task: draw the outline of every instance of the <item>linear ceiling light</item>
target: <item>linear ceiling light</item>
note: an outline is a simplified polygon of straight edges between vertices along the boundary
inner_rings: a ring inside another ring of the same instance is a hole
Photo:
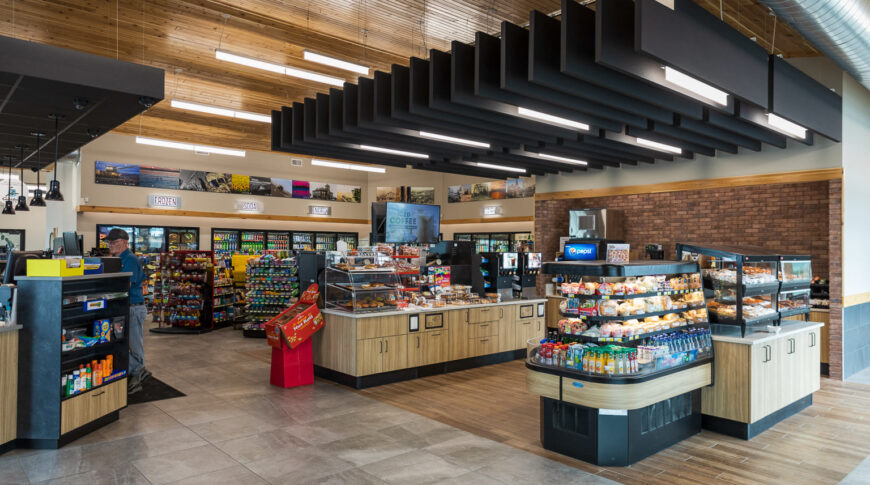
[[[426,138],[458,144],[489,149],[491,144],[459,138],[430,132],[420,131],[419,136]]]
[[[565,163],[581,165],[585,166],[588,165],[588,162],[581,160],[569,158],[553,155],[542,153],[538,153],[539,157],[546,159]]]
[[[308,50],[304,50],[303,56],[305,60],[322,64],[358,73],[364,75],[368,75],[370,70],[368,67],[316,53]]]
[[[486,168],[504,171],[514,172],[521,173],[526,173],[526,169],[511,167],[497,165],[479,162],[476,162],[475,165],[482,168]]]
[[[207,113],[234,118],[271,123],[271,116],[262,114],[234,110],[207,105],[173,99],[171,102],[171,107],[175,108]]]
[[[333,77],[302,69],[271,63],[233,54],[220,50],[216,50],[216,58],[218,59],[272,72],[283,74],[294,77],[315,81],[340,87],[344,85],[344,79]]]
[[[668,66],[665,66],[665,79],[669,82],[681,87],[715,103],[721,105],[727,105],[728,101],[728,93],[725,92],[687,75]]]
[[[678,147],[661,143],[646,139],[637,137],[636,140],[637,144],[648,147],[658,150],[678,154],[682,154],[682,149]]]
[[[316,159],[312,159],[311,164],[315,166],[319,166],[342,169],[370,172],[381,173],[385,173],[386,169],[384,168],[361,165],[329,161]]]
[[[769,125],[783,132],[800,139],[805,139],[807,135],[807,129],[799,125],[772,113],[768,113],[767,116],[768,120],[767,121]]]
[[[378,152],[396,155],[407,156],[415,158],[421,158],[428,159],[429,155],[425,154],[392,149],[374,146],[366,145],[359,145],[359,148],[363,150]]]
[[[538,120],[553,124],[564,126],[585,131],[589,130],[590,126],[587,124],[560,117],[537,111],[521,107],[517,107],[517,115]]]
[[[186,143],[136,136],[136,143],[154,146],[192,151],[200,153],[212,153],[216,154],[240,157],[245,157],[246,153],[244,150],[240,150],[225,148],[211,146],[197,145]]]

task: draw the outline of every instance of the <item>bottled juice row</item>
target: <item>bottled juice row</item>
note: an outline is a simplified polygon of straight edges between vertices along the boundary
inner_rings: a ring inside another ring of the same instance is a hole
[[[113,374],[113,355],[108,355],[100,360],[94,360],[90,363],[86,364],[81,364],[79,368],[62,376],[61,380],[62,392],[63,397],[68,397],[91,389],[116,378],[121,376],[123,371]]]

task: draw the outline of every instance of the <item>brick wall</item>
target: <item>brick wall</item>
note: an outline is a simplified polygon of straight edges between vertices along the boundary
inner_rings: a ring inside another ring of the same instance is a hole
[[[766,247],[782,253],[811,254],[814,274],[831,278],[830,370],[832,377],[840,377],[842,360],[841,218],[842,185],[840,180],[816,182],[751,186],[672,192],[557,200],[535,200],[535,248],[543,253],[544,261],[553,260],[559,244],[559,237],[568,235],[568,209],[594,208],[623,209],[625,216],[625,238],[632,246],[632,258],[642,258],[642,248],[648,243],[663,244],[666,258],[675,258],[675,243],[680,242],[744,245]],[[538,281],[538,292],[543,295],[545,278],[541,276]]]

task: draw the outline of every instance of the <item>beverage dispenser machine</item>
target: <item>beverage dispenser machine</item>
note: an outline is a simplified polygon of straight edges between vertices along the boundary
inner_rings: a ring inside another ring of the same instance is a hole
[[[503,253],[495,252],[480,253],[480,267],[484,282],[484,288],[486,293],[498,293],[502,301],[514,299],[513,284],[513,277],[518,274],[519,266],[519,253],[513,252],[507,252]]]
[[[519,259],[520,265],[518,273],[514,277],[514,281],[515,285],[514,290],[519,293],[522,298],[537,298],[536,283],[536,279],[541,269],[542,263],[542,253],[536,252],[526,252],[524,253],[519,253]]]

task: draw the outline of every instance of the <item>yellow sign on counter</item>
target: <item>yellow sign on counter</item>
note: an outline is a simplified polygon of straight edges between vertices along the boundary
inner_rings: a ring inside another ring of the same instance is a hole
[[[82,258],[72,258],[68,259],[31,259],[27,260],[27,277],[57,277],[80,276],[84,275],[84,266]]]

